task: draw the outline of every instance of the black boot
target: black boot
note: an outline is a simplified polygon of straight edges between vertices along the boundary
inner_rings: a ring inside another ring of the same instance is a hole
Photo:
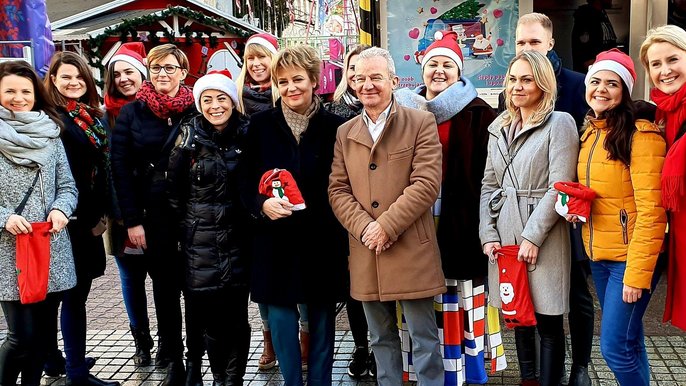
[[[164,379],[161,384],[161,386],[184,386],[186,377],[183,361],[179,359],[180,360],[172,360],[167,367],[167,373]]]
[[[247,365],[249,355],[251,332],[249,324],[246,324],[243,329],[242,333],[236,334],[235,339],[228,348],[228,364],[226,368],[227,381],[225,386],[242,386]]]
[[[591,381],[590,377],[588,373],[588,368],[585,366],[581,366],[573,364],[571,369],[569,381],[568,386],[591,386]]]
[[[520,372],[520,376],[523,382],[528,381],[536,380],[536,360],[535,337],[535,327],[515,327],[515,337],[517,356]]]
[[[88,374],[85,378],[81,379],[73,379],[67,378],[65,385],[70,386],[118,386],[121,384],[117,381],[102,380],[98,378],[91,374]]]
[[[197,360],[193,359],[187,359],[186,364],[186,375],[185,386],[203,386],[202,374],[201,370],[202,364],[202,359]]]
[[[62,351],[58,349],[54,352],[48,355],[48,358],[47,358],[43,368],[45,375],[49,377],[59,377],[66,374],[65,365],[66,367],[66,359],[62,355]],[[96,358],[90,357],[85,357],[85,363],[88,370],[92,369],[96,362]]]
[[[229,357],[228,354],[229,348],[224,345],[218,340],[206,335],[206,343],[207,353],[214,381],[212,386],[223,386],[227,385],[227,369],[229,361]]]
[[[171,353],[170,352],[171,348],[165,342],[162,338],[158,338],[158,346],[157,351],[155,357],[155,367],[158,369],[163,369],[168,368],[172,361]]]
[[[130,325],[131,332],[135,342],[136,351],[133,357],[134,364],[137,366],[149,366],[152,361],[150,352],[153,347],[154,343],[148,328],[135,328],[134,326]]]

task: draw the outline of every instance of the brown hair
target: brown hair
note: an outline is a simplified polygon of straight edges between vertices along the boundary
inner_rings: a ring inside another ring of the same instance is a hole
[[[32,111],[43,111],[56,123],[62,127],[62,123],[56,110],[56,106],[48,94],[44,85],[37,74],[28,62],[21,60],[15,60],[0,63],[0,83],[5,76],[14,75],[25,78],[30,80],[34,88],[35,102]]]
[[[164,44],[152,48],[148,53],[147,58],[148,67],[152,64],[164,58],[169,55],[174,56],[177,60],[180,67],[184,70],[189,71],[189,61],[186,55],[183,51],[173,44]]]
[[[80,56],[73,52],[65,51],[57,52],[53,55],[49,69],[44,79],[44,84],[53,102],[58,106],[66,106],[67,101],[54,84],[53,79],[56,75],[60,67],[64,64],[72,65],[77,68],[85,83],[86,87],[86,93],[78,101],[96,109],[95,115],[102,118],[103,112],[99,109],[100,101],[93,75],[85,60]]]

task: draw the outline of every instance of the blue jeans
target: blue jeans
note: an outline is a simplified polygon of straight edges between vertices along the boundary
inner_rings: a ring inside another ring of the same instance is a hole
[[[307,311],[307,304],[298,304],[298,310],[300,317],[300,329],[305,332],[309,332],[308,320]],[[261,319],[263,323],[263,331],[269,331],[269,308],[267,304],[263,304],[259,303],[258,307]]]
[[[620,385],[625,386],[650,386],[650,372],[647,354],[645,349],[643,323],[642,319],[651,296],[651,291],[644,290],[640,299],[634,303],[626,303],[622,300],[623,288],[623,280],[626,267],[626,262],[599,261],[591,263],[592,274],[600,303],[602,311],[600,343],[602,354],[608,366],[613,372]],[[650,290],[654,289],[660,274],[656,272],[653,276]]]
[[[309,322],[310,343],[309,350],[307,381],[307,386],[330,386],[332,382],[332,372],[334,351],[335,329],[335,303],[323,305],[307,304],[307,318]],[[280,370],[283,376],[285,386],[303,386],[301,355],[299,341],[299,329],[298,325],[299,313],[296,306],[287,306],[267,305],[269,313],[269,325],[271,330],[274,349],[279,360]]]
[[[149,319],[147,305],[147,297],[145,285],[148,270],[145,263],[143,255],[131,255],[123,254],[114,258],[118,266],[123,298],[130,324],[136,328],[147,330],[149,329]]]

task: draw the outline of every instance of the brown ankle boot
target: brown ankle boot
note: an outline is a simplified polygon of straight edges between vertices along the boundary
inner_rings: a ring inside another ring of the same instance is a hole
[[[261,370],[268,370],[273,368],[276,364],[276,355],[273,347],[272,340],[271,331],[267,331],[263,330],[264,343],[263,348],[263,352],[259,360],[258,367]]]
[[[309,344],[309,333],[302,330],[300,330],[300,344],[302,364],[302,369],[306,371],[308,366]]]

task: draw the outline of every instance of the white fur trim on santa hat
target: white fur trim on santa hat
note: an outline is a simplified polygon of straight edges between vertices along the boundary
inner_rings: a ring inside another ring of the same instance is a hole
[[[602,60],[597,62],[590,66],[587,74],[585,78],[585,83],[587,86],[590,82],[592,76],[598,72],[604,70],[608,70],[613,72],[620,76],[620,77],[624,82],[627,87],[630,94],[631,94],[633,89],[634,83],[634,79],[628,69],[619,63],[615,61],[611,60]]]
[[[130,64],[142,74],[143,78],[147,78],[147,69],[143,63],[139,60],[131,56],[123,54],[117,54],[112,57],[109,62],[110,64],[119,61],[123,61]]]
[[[444,47],[436,47],[426,52],[421,64],[422,69],[426,64],[432,57],[439,56],[444,56],[448,57],[456,63],[460,71],[462,71],[463,65],[462,61],[456,52],[451,49]]]
[[[253,36],[247,41],[246,45],[253,44],[257,44],[262,46],[268,49],[272,54],[276,54],[277,50],[275,46],[268,40],[258,36]]]
[[[224,92],[230,97],[235,107],[239,105],[236,84],[227,76],[220,73],[211,73],[203,76],[197,80],[193,87],[193,94],[197,110],[202,113],[200,102],[201,104],[200,98],[203,92],[207,90],[216,90]]]

